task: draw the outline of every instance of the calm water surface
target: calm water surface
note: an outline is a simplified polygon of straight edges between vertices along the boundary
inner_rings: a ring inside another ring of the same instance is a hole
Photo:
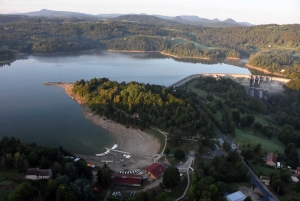
[[[27,60],[18,60],[14,62],[9,66],[0,67],[0,137],[5,136],[14,136],[28,143],[35,142],[42,145],[58,147],[60,145],[66,149],[76,153],[89,154],[95,154],[103,151],[103,146],[112,146],[113,142],[113,138],[104,130],[96,126],[82,116],[82,112],[79,105],[66,94],[62,88],[53,86],[44,86],[43,84],[48,81],[73,82],[80,79],[84,79],[88,80],[95,77],[104,77],[121,82],[124,81],[128,82],[135,81],[153,84],[158,84],[167,86],[191,74],[215,72],[218,73],[234,73],[249,74],[248,69],[226,64],[206,64],[186,62],[180,62],[170,58],[163,57],[155,53],[123,53],[96,52],[87,54],[39,55],[30,55]]]

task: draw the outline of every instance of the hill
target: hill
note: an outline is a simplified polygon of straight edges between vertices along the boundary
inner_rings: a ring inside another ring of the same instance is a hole
[[[160,24],[173,25],[177,25],[180,23],[178,22],[177,22],[160,18],[150,15],[124,15],[114,18],[114,20],[120,21],[122,20],[135,22],[142,23],[153,23]]]
[[[88,14],[76,12],[62,11],[56,11],[44,9],[43,9],[39,11],[35,11],[26,13],[20,13],[19,15],[31,16],[35,16],[52,17],[59,17],[66,18],[70,17],[81,18],[95,18],[96,16]]]

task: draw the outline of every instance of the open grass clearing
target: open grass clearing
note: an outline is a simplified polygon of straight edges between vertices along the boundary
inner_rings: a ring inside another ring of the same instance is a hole
[[[226,191],[230,193],[233,193],[239,190],[240,187],[243,186],[250,188],[251,186],[252,185],[248,182],[241,182],[239,183],[227,183],[227,189]]]
[[[270,140],[265,138],[254,135],[249,132],[250,130],[245,129],[241,130],[240,128],[236,128],[236,133],[234,138],[234,142],[241,147],[247,147],[249,143],[251,147],[253,147],[258,144],[260,143],[263,149],[268,152],[272,152],[276,154],[279,153],[283,153],[284,151],[284,144],[274,137],[274,138]]]
[[[258,177],[262,175],[265,176],[269,176],[271,173],[280,174],[281,170],[280,169],[276,169],[271,167],[268,167],[257,164],[249,163],[254,171],[257,175]]]

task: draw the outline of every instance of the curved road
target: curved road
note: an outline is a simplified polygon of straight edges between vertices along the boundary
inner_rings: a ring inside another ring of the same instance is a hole
[[[251,175],[251,180],[254,185],[259,189],[264,196],[264,197],[261,198],[261,201],[270,201],[269,197],[270,198],[272,198],[278,201],[280,200],[270,192],[268,188],[264,185],[256,175],[246,163],[242,160],[248,169]],[[227,140],[224,135],[220,130],[215,124],[216,123],[212,122],[212,126],[214,131],[224,142],[227,141],[230,145],[234,144],[233,143],[231,136],[230,137],[229,135]],[[196,103],[195,105],[196,107],[200,113],[205,113]],[[231,151],[233,151],[233,148],[231,147]]]

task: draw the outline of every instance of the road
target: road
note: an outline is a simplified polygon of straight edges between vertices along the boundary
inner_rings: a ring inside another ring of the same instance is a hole
[[[190,185],[189,170],[192,163],[194,159],[194,157],[190,155],[189,154],[188,159],[183,165],[178,166],[178,168],[186,168],[186,172],[188,181],[188,183],[184,192],[182,196],[176,199],[176,201],[178,201],[184,198],[188,190]]]
[[[256,185],[257,188],[261,191],[264,196],[265,197],[261,198],[261,201],[270,201],[269,197],[279,201],[277,197],[272,194],[268,189],[260,180],[247,164],[242,160],[245,164],[249,171],[251,175],[251,179],[252,183]],[[231,146],[233,143],[231,136],[228,136],[226,139],[223,133],[220,130],[215,124],[216,123],[212,122],[212,127],[214,131],[224,142],[227,141]],[[200,113],[205,113],[199,106],[195,104],[196,106],[196,107]],[[233,151],[232,145],[231,147],[231,151]]]

